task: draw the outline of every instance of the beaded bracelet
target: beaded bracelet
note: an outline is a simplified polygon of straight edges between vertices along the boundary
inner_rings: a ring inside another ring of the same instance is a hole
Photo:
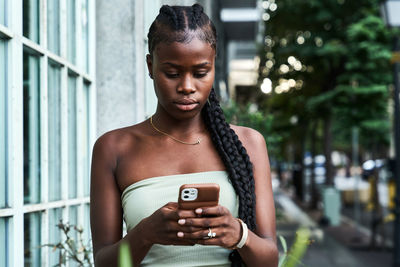
[[[242,235],[240,240],[232,249],[242,248],[245,244],[247,240],[248,236],[248,228],[246,224],[239,218],[236,219],[240,222],[242,231]]]

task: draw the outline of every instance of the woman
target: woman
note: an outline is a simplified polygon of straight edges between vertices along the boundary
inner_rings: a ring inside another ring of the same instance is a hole
[[[91,224],[94,254],[96,266],[117,266],[118,252],[122,242],[128,242],[135,266],[237,266],[276,266],[278,261],[275,232],[275,216],[267,151],[263,136],[251,129],[227,124],[213,89],[216,49],[216,30],[200,5],[196,4],[190,7],[163,6],[148,32],[149,52],[146,59],[150,77],[153,81],[158,103],[156,112],[150,119],[136,125],[108,132],[97,140],[93,152],[91,184]],[[179,210],[177,203],[179,187],[183,184],[217,182],[221,188],[219,205],[214,207],[204,207],[193,210]],[[126,222],[128,233],[122,238],[122,219]]]

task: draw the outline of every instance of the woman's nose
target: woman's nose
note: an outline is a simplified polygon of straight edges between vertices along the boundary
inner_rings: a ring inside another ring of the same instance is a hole
[[[190,74],[183,75],[181,81],[177,89],[178,92],[181,93],[186,94],[190,94],[194,92],[195,92],[194,82],[193,79]]]

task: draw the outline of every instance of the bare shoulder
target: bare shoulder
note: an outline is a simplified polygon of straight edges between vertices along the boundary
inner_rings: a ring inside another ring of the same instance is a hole
[[[93,148],[93,155],[99,154],[110,160],[116,161],[119,155],[121,155],[125,150],[130,149],[137,143],[140,138],[142,123],[135,125],[131,126],[117,129],[107,132],[99,137],[96,141]]]
[[[234,125],[230,125],[230,126],[235,132],[246,149],[248,153],[253,154],[253,153],[257,153],[257,151],[264,150],[266,149],[266,145],[264,137],[261,133],[256,130],[252,129],[252,128]]]
[[[265,140],[263,135],[259,132],[251,128],[239,126],[231,125],[231,128],[235,131],[246,150],[253,165],[254,177],[256,181],[264,181],[265,177],[269,177],[269,161],[267,149]]]

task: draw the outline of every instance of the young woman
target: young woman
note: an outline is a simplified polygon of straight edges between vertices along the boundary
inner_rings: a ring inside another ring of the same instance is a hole
[[[91,179],[91,227],[95,262],[95,266],[117,266],[119,248],[122,242],[128,243],[135,266],[243,266],[277,266],[278,258],[275,233],[275,216],[268,158],[265,142],[261,134],[251,129],[227,124],[213,89],[217,40],[215,28],[199,4],[189,7],[163,5],[148,34],[149,48],[147,66],[158,100],[157,112],[149,119],[139,124],[109,132],[99,138],[94,146]],[[177,204],[179,186],[183,184],[217,182],[221,188],[219,205],[214,207],[204,207],[193,210],[180,210]],[[122,239],[122,222],[124,218],[128,232]]]

